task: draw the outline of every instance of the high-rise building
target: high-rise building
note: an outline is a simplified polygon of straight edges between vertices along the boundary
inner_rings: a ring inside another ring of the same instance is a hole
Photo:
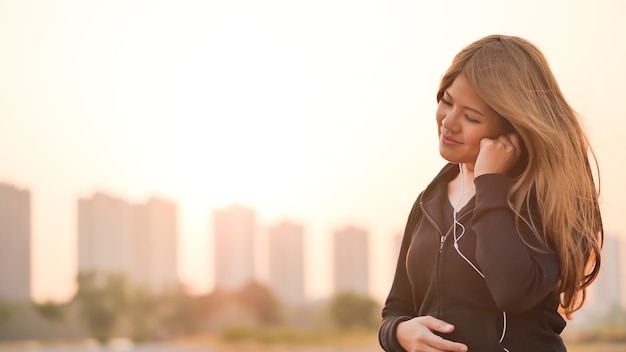
[[[623,275],[621,268],[621,257],[620,238],[615,236],[605,235],[602,251],[602,259],[600,271],[597,278],[590,287],[589,302],[599,314],[602,312],[606,313],[617,308],[622,308],[622,294],[621,290]]]
[[[116,274],[126,275],[128,279],[135,281],[135,249],[136,243],[135,228],[135,209],[133,205],[119,198],[98,192],[88,199],[79,199],[78,204],[78,273],[83,274],[92,272],[103,275]]]
[[[122,274],[133,283],[154,293],[160,293],[178,287],[177,266],[177,219],[176,204],[154,198],[143,204],[137,205],[97,191],[91,198],[78,200],[78,274],[95,273],[103,277],[113,274]]]
[[[621,240],[618,236],[605,235],[602,251],[601,264],[600,271],[596,279],[587,290],[587,296],[584,304],[582,308],[574,314],[573,326],[579,326],[590,327],[601,323],[615,312],[619,312],[623,308],[622,295],[622,288],[624,277],[624,273],[621,266],[621,257],[623,254],[621,248]]]
[[[136,280],[139,285],[153,292],[163,292],[174,289],[179,286],[177,267],[177,209],[174,203],[156,198],[152,198],[145,203],[136,206],[137,217],[136,230],[137,239],[136,246]]]
[[[304,303],[304,254],[303,229],[301,226],[285,221],[270,227],[268,231],[269,243],[269,285],[272,290],[283,303],[294,305]]]
[[[368,235],[366,231],[356,227],[349,226],[334,233],[334,283],[335,293],[350,292],[365,295],[369,295],[369,272],[368,249]]]
[[[31,202],[30,191],[6,184],[0,184],[0,299],[16,301],[27,301],[31,299],[31,252],[30,248],[31,242]]]
[[[254,247],[255,215],[253,210],[243,207],[234,205],[222,210],[214,211],[215,260],[215,285],[216,289],[228,291],[233,291],[241,288],[254,279]]]

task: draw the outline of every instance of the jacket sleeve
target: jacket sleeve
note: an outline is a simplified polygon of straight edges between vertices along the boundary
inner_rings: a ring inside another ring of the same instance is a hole
[[[413,299],[412,288],[406,270],[406,257],[411,241],[412,233],[420,213],[419,208],[419,196],[410,213],[404,233],[392,286],[382,311],[382,321],[379,330],[379,341],[382,348],[388,352],[405,352],[398,342],[396,336],[397,327],[401,322],[409,320],[416,316]]]
[[[507,204],[507,194],[512,184],[511,180],[508,176],[500,174],[486,174],[478,177],[474,180],[476,188],[476,205],[471,225],[476,235],[476,260],[484,276],[491,294],[500,310],[508,312],[523,312],[533,307],[554,290],[560,275],[560,267],[557,255],[544,244],[539,241],[528,225],[524,221],[520,221],[517,227],[515,223],[515,214]],[[541,219],[536,209],[530,209],[533,224],[541,231],[542,227]]]

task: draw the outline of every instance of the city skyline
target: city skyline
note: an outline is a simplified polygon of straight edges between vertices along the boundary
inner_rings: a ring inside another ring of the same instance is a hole
[[[332,273],[326,278],[332,282],[332,290],[325,296],[314,297],[305,292],[308,284],[305,271],[304,226],[284,219],[272,224],[256,224],[256,210],[239,204],[232,204],[209,212],[217,219],[212,234],[217,242],[215,247],[217,260],[212,269],[217,279],[214,286],[203,294],[218,290],[235,292],[254,280],[265,285],[286,305],[298,305],[329,297],[340,292],[352,292],[372,297],[382,302],[385,297],[376,295],[372,288],[370,237],[367,230],[351,223],[332,232],[332,246],[327,248],[328,256],[333,258]],[[78,244],[78,262],[77,273],[116,274],[127,274],[131,282],[156,293],[178,288],[189,289],[188,283],[180,281],[179,261],[175,254],[180,236],[176,228],[177,203],[152,197],[141,203],[131,203],[120,197],[97,191],[89,198],[79,198],[77,202],[79,241],[87,234],[88,240]],[[33,299],[30,289],[32,277],[29,264],[32,256],[24,245],[30,243],[29,227],[31,191],[0,182],[0,244],[2,249],[18,249],[4,253],[2,257],[0,280],[10,280],[14,285],[1,285],[0,298],[23,300],[25,295]],[[602,271],[588,291],[588,298],[574,325],[590,324],[603,318],[618,305],[626,309],[626,301],[621,292],[626,291],[626,272],[623,268],[626,241],[613,234],[605,234]],[[392,259],[397,254],[402,235],[398,234],[389,238]],[[258,265],[268,267],[268,273],[259,275]],[[259,241],[256,235],[266,231],[265,241]],[[259,255],[263,246],[267,246],[267,256]],[[16,237],[20,232],[23,240],[15,242]],[[23,244],[19,246],[6,246],[7,243]],[[395,266],[395,261],[386,264]],[[5,231],[12,228],[19,231]]]
[[[188,287],[188,283],[180,282],[176,252],[180,236],[177,230],[177,203],[152,196],[141,203],[133,203],[120,196],[96,190],[91,196],[77,198],[77,275],[95,273],[99,275],[124,274],[132,283],[156,293],[179,287]],[[284,219],[272,225],[256,224],[254,209],[238,204],[231,205],[210,211],[215,221],[212,233],[207,233],[207,237],[213,236],[216,243],[216,261],[212,268],[216,278],[213,290],[237,291],[253,280],[267,284],[286,304],[302,304],[315,298],[306,295],[305,289],[308,284],[305,278],[304,228],[299,224]],[[370,296],[369,239],[367,231],[354,225],[348,225],[332,233],[333,241],[328,256],[334,258],[333,270],[327,279],[334,282],[333,293],[348,291]],[[29,244],[30,203],[31,191],[0,182],[0,224],[4,230],[16,227],[19,233],[4,231],[10,238],[26,237],[22,243]],[[16,264],[18,260],[30,262],[31,258],[30,246],[11,255],[5,255],[3,260],[14,260],[3,267],[19,275],[22,284],[15,287],[28,287],[28,294],[22,292],[20,298],[25,295],[32,299],[30,292],[31,271],[29,266]],[[265,279],[257,274],[255,267],[260,263],[257,257],[263,244],[255,239],[263,227],[267,229],[268,262],[269,269]],[[11,298],[11,295],[0,294],[0,298]],[[13,270],[19,266],[23,271]]]

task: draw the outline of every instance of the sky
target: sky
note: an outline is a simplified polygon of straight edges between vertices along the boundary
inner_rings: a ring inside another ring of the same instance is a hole
[[[429,1],[354,0],[281,1],[65,0],[0,0],[0,180],[32,191],[32,287],[35,300],[66,300],[74,294],[77,259],[77,199],[101,191],[138,203],[154,195],[177,202],[179,212],[180,278],[194,293],[210,292],[213,284],[212,211],[236,203],[255,209],[261,230],[285,218],[305,227],[307,295],[312,298],[326,297],[332,290],[331,232],[351,224],[369,230],[373,296],[383,299],[390,286],[395,257],[395,236],[401,233],[413,200],[445,163],[438,153],[435,117],[438,81],[456,53],[466,45],[486,35],[496,33],[521,36],[532,41],[544,52],[570,104],[577,110],[599,160],[603,211],[606,233],[626,238],[621,222],[626,209],[624,150],[626,59],[626,24],[621,17],[626,11],[626,2],[617,0]],[[262,260],[267,253],[259,249],[257,276],[268,275]]]

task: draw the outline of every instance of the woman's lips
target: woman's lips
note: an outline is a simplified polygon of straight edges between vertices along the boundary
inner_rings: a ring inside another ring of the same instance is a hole
[[[463,144],[451,137],[444,135],[446,134],[441,134],[441,143],[448,145],[458,145]]]

